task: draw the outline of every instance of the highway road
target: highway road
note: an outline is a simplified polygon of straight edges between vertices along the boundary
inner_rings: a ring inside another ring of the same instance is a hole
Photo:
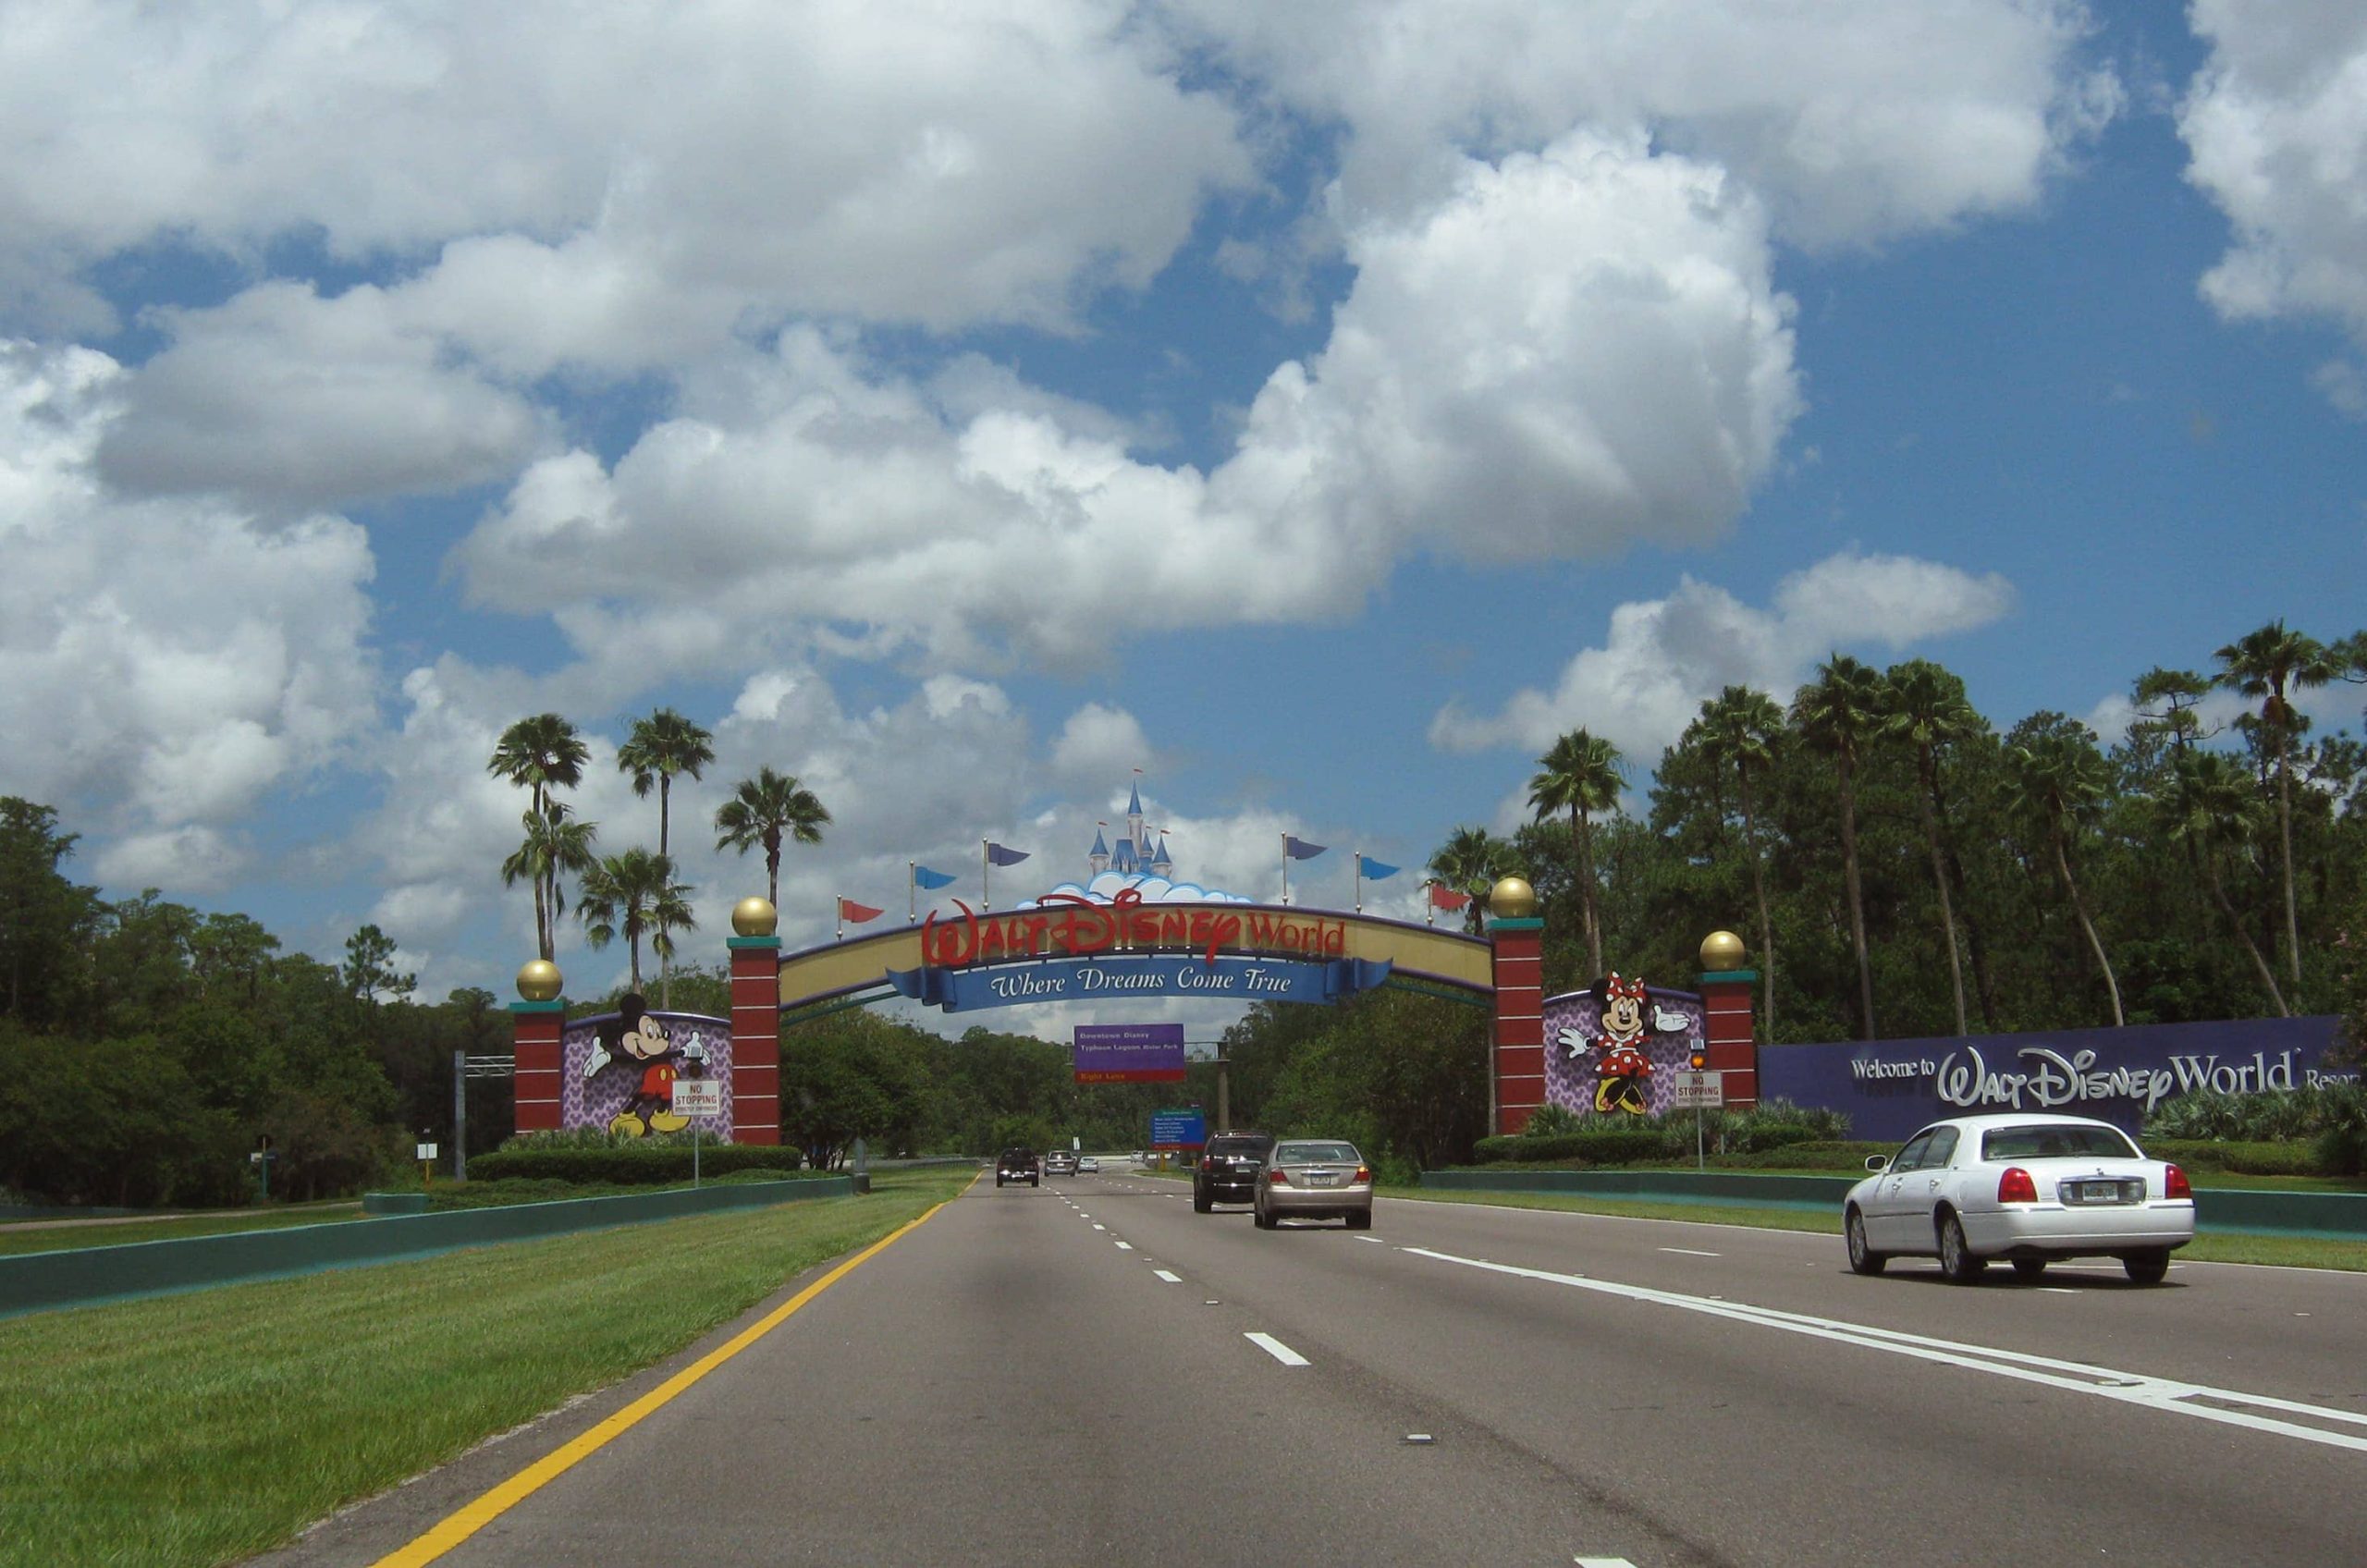
[[[1966,1290],[1913,1263],[1875,1280],[1849,1275],[1839,1238],[1383,1198],[1369,1233],[1325,1223],[1256,1231],[1245,1208],[1195,1215],[1184,1185],[1121,1169],[1025,1189],[981,1182],[830,1286],[768,1334],[435,1560],[452,1565],[761,1563],[1629,1564],[2348,1564],[2367,1562],[2367,1277],[2182,1263],[2161,1288],[2129,1287],[2115,1264],[2054,1268],[2036,1286],[2003,1274]],[[273,1564],[374,1563],[656,1384],[662,1368],[337,1519]]]

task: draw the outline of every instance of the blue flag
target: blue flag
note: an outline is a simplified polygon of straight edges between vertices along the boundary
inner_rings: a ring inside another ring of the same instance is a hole
[[[986,846],[986,856],[989,864],[999,866],[1014,865],[1029,858],[1029,851],[1012,850],[990,841]]]
[[[1285,834],[1283,843],[1284,851],[1290,858],[1303,860],[1314,858],[1325,852],[1328,847],[1300,839]]]
[[[913,878],[920,888],[935,890],[951,885],[959,879],[955,876],[945,874],[916,864],[913,869]]]
[[[1395,865],[1387,864],[1360,854],[1358,858],[1360,875],[1367,879],[1382,879],[1396,874],[1401,868]]]

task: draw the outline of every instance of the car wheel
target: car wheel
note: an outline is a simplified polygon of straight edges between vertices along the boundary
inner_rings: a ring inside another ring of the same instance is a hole
[[[1193,1196],[1193,1207],[1196,1213],[1209,1213],[1212,1207],[1212,1200],[1208,1194],[1196,1187]]]
[[[1343,1217],[1346,1227],[1352,1230],[1370,1230],[1372,1222],[1372,1214],[1369,1208],[1348,1211]]]
[[[1863,1276],[1880,1275],[1886,1266],[1887,1256],[1868,1247],[1862,1214],[1853,1207],[1847,1212],[1846,1225],[1849,1266],[1854,1272]]]
[[[2129,1280],[2134,1283],[2141,1285],[2160,1284],[2165,1278],[2169,1264],[2169,1252],[2165,1249],[2152,1249],[2145,1252],[2128,1255],[2123,1260],[2125,1269]]]
[[[1034,1177],[1030,1177],[1027,1183],[1032,1187],[1039,1186],[1040,1182],[1038,1178]]]
[[[1958,1218],[1953,1213],[1948,1213],[1941,1219],[1939,1233],[1940,1259],[1944,1274],[1952,1283],[1970,1285],[1979,1281],[1986,1268],[1987,1260],[1971,1255]]]
[[[998,1189],[1001,1188],[1005,1183],[1004,1179],[998,1175],[995,1184]]]
[[[1258,1229],[1273,1230],[1278,1226],[1278,1219],[1262,1206],[1253,1206],[1254,1222]]]
[[[2045,1258],[2017,1257],[2011,1260],[2014,1272],[2017,1279],[2026,1281],[2034,1281],[2043,1277],[2049,1265]]]

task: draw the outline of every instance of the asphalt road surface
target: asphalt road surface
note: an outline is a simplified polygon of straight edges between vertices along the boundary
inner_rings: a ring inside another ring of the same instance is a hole
[[[1566,1564],[2352,1564],[2367,1562],[2367,1277],[2177,1264],[2162,1288],[2132,1288],[2109,1262],[1956,1289],[1915,1262],[1871,1280],[1848,1274],[1839,1238],[1382,1198],[1371,1232],[1295,1222],[1261,1233],[1240,1207],[1196,1216],[1185,1185],[1119,1169],[1029,1188],[980,1182],[699,1382],[436,1560],[459,1565],[752,1563]],[[273,1564],[371,1564],[657,1383],[662,1367],[337,1519]]]

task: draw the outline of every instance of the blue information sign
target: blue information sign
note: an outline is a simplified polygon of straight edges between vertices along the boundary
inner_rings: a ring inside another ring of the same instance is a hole
[[[1198,1148],[1207,1143],[1205,1117],[1200,1110],[1156,1110],[1151,1116],[1151,1145],[1157,1149]]]
[[[1382,984],[1391,975],[1391,962],[1342,959],[1325,961],[1220,957],[1212,962],[1188,953],[1114,954],[962,969],[939,967],[888,972],[886,977],[901,994],[954,1012],[1023,1004],[1068,1001],[1122,1001],[1144,998],[1191,998],[1239,1001],[1328,1002]]]

